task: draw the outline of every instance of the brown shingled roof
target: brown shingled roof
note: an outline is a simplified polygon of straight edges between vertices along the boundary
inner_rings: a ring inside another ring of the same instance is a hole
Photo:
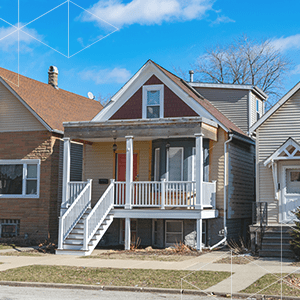
[[[86,121],[90,120],[98,114],[103,107],[99,102],[61,89],[56,89],[52,86],[29,78],[21,75],[19,77],[19,88],[16,84],[18,83],[18,74],[0,67],[0,76],[5,82],[38,116],[54,130],[58,130],[63,131],[63,122],[76,121]]]
[[[191,97],[195,100],[202,106],[212,115],[222,124],[228,129],[246,136],[249,137],[242,130],[225,116],[209,101],[202,96],[195,90],[186,82],[172,73],[165,69],[159,65],[152,61],[151,62],[156,66],[167,76],[174,82]]]

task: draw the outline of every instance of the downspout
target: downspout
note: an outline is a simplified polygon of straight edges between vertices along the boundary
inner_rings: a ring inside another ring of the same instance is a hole
[[[211,251],[213,249],[224,243],[226,246],[227,236],[227,224],[226,220],[227,214],[227,189],[226,185],[227,181],[227,168],[228,170],[227,163],[228,163],[227,156],[227,144],[232,141],[233,137],[233,134],[229,134],[229,138],[228,140],[224,142],[224,215],[223,220],[224,234],[224,238],[216,244],[211,247],[210,248]]]

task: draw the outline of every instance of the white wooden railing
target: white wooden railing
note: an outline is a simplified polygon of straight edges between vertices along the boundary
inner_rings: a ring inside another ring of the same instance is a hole
[[[125,206],[125,197],[126,193],[125,192],[126,182],[115,182],[115,199],[114,203],[116,207],[121,206]]]
[[[68,204],[71,205],[75,200],[83,189],[87,186],[88,182],[89,181],[84,182],[80,182],[72,181],[73,182],[69,182],[69,191]]]
[[[132,183],[132,190],[133,188],[132,196],[132,200],[131,202],[132,206],[154,207],[158,207],[161,206],[161,182],[155,181],[151,181],[141,182],[143,181],[136,182],[136,181]]]
[[[62,249],[63,242],[68,235],[82,216],[88,207],[89,208],[91,205],[91,198],[92,184],[92,180],[89,179],[87,184],[83,189],[78,196],[67,210],[59,219],[59,228],[58,249]]]
[[[134,207],[160,207],[163,209],[166,207],[184,207],[191,208],[195,207],[196,201],[196,181],[166,181],[138,181],[132,182],[132,194],[131,205]],[[203,182],[202,190],[203,200],[203,208],[215,208],[216,194],[216,181],[211,182]],[[125,207],[126,187],[126,182],[115,182],[115,194],[114,207]]]
[[[83,248],[84,250],[88,250],[88,244],[91,239],[110,211],[113,208],[114,204],[114,182],[113,180],[92,210],[84,221],[84,229]]]

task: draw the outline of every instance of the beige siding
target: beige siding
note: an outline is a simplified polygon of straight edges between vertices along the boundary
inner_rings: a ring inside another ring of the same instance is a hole
[[[91,145],[85,145],[84,150],[83,177],[84,180],[89,179],[93,179],[92,202],[96,203],[97,201],[107,188],[107,185],[103,185],[98,183],[99,178],[110,179],[114,178],[114,157],[112,149],[112,143],[108,142],[104,143],[94,143]],[[140,142],[138,141],[133,144],[135,154],[138,153],[138,162],[139,168],[138,172],[140,181],[146,181],[150,180],[150,166],[151,160],[150,155],[151,147],[151,142],[147,141]],[[125,154],[125,142],[118,142],[118,152],[122,150]]]
[[[0,132],[21,131],[30,131],[45,130],[45,128],[21,102],[0,82]]]
[[[254,145],[251,145],[234,141],[230,142],[228,146],[229,156],[228,201],[228,218],[252,218],[252,204],[254,200],[254,179],[255,149]]]
[[[257,144],[258,148],[257,159],[257,193],[259,201],[265,201],[269,203],[269,222],[278,222],[278,201],[274,199],[274,187],[271,169],[264,167],[263,162],[272,154],[290,137],[291,137],[300,143],[300,128],[299,124],[300,116],[300,92],[298,92],[292,97],[266,121],[257,129]]]
[[[223,129],[219,128],[218,131],[218,142],[210,141],[210,181],[215,180],[217,181],[217,187],[216,200],[217,208],[221,216],[223,215],[224,201],[224,143],[227,138],[227,133]]]
[[[248,130],[248,100],[249,90],[220,89],[212,88],[205,88],[199,87],[195,89],[207,99],[227,117],[245,132],[249,131]]]

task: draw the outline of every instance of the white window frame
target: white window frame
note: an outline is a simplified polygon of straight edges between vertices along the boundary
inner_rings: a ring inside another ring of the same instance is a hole
[[[261,100],[257,99],[256,100],[256,120],[259,120],[261,116],[260,109],[260,105],[259,101]]]
[[[184,147],[169,147],[169,149],[167,151],[167,181],[171,181],[169,179],[169,165],[170,167],[169,158],[169,151],[171,148],[176,149],[182,149],[182,153],[181,174],[181,180],[179,181],[183,181],[183,174],[184,176],[183,172],[184,158]]]
[[[22,164],[23,166],[22,190],[22,194],[0,194],[0,198],[39,198],[40,188],[40,159],[22,159],[20,160],[0,160],[0,165],[18,165]],[[27,172],[27,165],[37,165],[37,194],[26,194],[26,190]]]
[[[165,245],[166,247],[174,245],[174,243],[168,243],[167,240],[167,234],[181,234],[181,241],[184,242],[183,239],[183,221],[181,220],[165,220]],[[181,223],[181,232],[168,232],[167,229],[167,223]]]
[[[164,85],[144,85],[143,88],[143,96],[142,103],[143,107],[142,112],[142,117],[143,119],[147,119],[147,92],[150,91],[159,91],[160,93],[160,117],[158,118],[163,118],[164,116]]]

